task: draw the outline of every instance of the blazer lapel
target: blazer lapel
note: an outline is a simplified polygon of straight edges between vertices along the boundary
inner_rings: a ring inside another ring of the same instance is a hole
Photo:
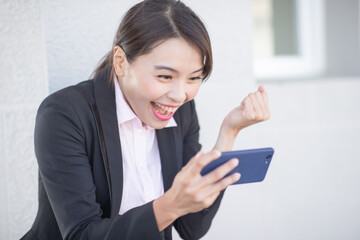
[[[115,93],[114,88],[108,79],[109,73],[107,70],[102,70],[98,76],[94,79],[94,88],[95,100],[98,113],[98,124],[101,149],[105,167],[110,187],[111,209],[110,217],[118,215],[121,202],[123,185],[123,171],[121,147],[120,143],[116,112]]]
[[[171,186],[174,178],[177,173],[182,167],[182,145],[181,136],[179,132],[181,128],[177,127],[169,127],[171,128],[166,128],[158,130],[156,132],[159,149],[161,161],[162,170],[164,187],[164,191],[167,191]]]

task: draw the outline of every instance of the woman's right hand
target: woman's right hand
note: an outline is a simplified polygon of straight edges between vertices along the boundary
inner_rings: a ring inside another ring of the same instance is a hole
[[[219,195],[226,187],[239,180],[241,174],[235,173],[224,178],[232,169],[236,167],[238,163],[238,159],[233,159],[215,169],[211,172],[203,176],[200,174],[202,169],[210,162],[220,157],[221,153],[215,149],[207,153],[198,152],[182,169],[175,177],[172,187],[161,197],[155,200],[153,204],[155,215],[160,232],[162,230],[172,223],[177,218],[187,214],[200,211],[211,206]]]

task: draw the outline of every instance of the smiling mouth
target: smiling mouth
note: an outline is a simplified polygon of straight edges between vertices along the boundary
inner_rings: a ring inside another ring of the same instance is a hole
[[[159,103],[151,102],[151,104],[153,111],[154,115],[159,119],[163,121],[169,120],[174,114],[175,112],[179,107],[180,106],[174,106],[164,105]]]

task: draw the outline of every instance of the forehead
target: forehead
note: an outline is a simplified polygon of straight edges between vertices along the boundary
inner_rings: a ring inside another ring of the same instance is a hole
[[[162,42],[154,47],[148,54],[141,55],[135,60],[134,64],[145,64],[154,66],[155,65],[165,65],[171,67],[180,71],[197,70],[203,66],[202,61],[202,56],[199,50],[195,47],[191,45],[185,40],[181,38],[172,38]]]

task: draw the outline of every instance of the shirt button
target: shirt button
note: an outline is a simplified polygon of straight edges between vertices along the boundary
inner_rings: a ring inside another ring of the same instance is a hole
[[[143,132],[143,130],[142,129],[138,129],[137,131],[139,134]]]

